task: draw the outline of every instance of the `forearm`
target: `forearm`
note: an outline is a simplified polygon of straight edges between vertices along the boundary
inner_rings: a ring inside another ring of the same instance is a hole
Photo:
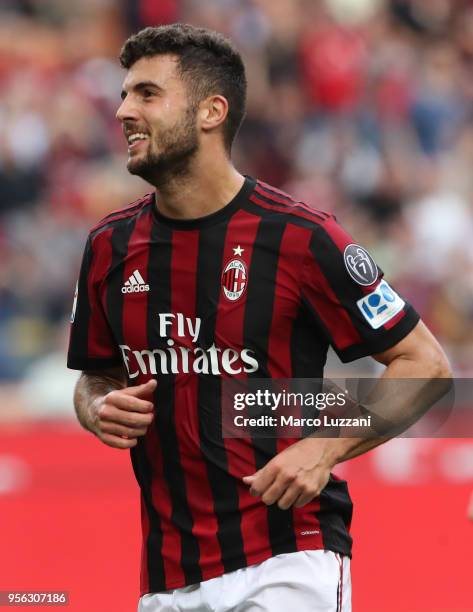
[[[389,440],[391,437],[384,437],[362,438],[349,438],[329,439],[327,452],[332,458],[332,464],[335,465],[354,458],[367,452]]]
[[[353,428],[341,429],[339,438],[327,440],[327,453],[334,465],[358,456],[380,445],[406,430],[422,416],[436,401],[447,393],[451,386],[451,373],[445,361],[430,361],[424,362],[403,357],[399,357],[390,363],[366,402],[362,402],[362,412],[355,416],[370,416],[374,428],[367,432],[367,436],[355,437]],[[352,437],[343,437],[348,434]]]
[[[243,477],[243,482],[249,486],[251,494],[260,496],[265,505],[276,503],[284,510],[292,506],[301,507],[319,495],[329,480],[331,471],[335,465],[364,453],[381,444],[406,429],[451,388],[451,371],[447,360],[441,348],[424,325],[420,323],[399,343],[373,358],[387,366],[383,376],[377,380],[373,388],[366,397],[352,399],[349,405],[343,402],[343,414],[330,415],[327,425],[328,429],[318,429],[309,436],[289,446],[275,456],[262,468],[253,474]]]
[[[125,380],[120,371],[105,374],[92,372],[82,373],[76,385],[73,398],[75,411],[80,424],[87,430],[95,433],[94,423],[95,419],[92,408],[95,401],[99,398],[103,397],[108,393],[114,390],[120,389],[125,386]]]

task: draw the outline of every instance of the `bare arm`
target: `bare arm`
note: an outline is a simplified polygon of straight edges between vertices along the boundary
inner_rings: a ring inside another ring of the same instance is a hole
[[[326,485],[332,469],[336,464],[357,456],[381,444],[395,434],[370,438],[307,438],[299,441],[280,453],[254,474],[243,478],[244,482],[251,487],[249,492],[262,497],[263,502],[267,504],[278,503],[279,508],[286,509],[292,506],[301,507],[317,496]],[[451,379],[451,373],[448,361],[441,347],[423,323],[419,322],[415,329],[396,345],[383,353],[373,356],[376,360],[387,366],[382,379],[402,379],[413,378],[421,380],[420,386],[429,387],[429,381],[436,379]],[[402,397],[401,408],[405,420],[406,411],[410,410],[409,419],[414,420],[422,414],[422,403],[419,399],[424,389],[417,387],[415,397]]]
[[[78,420],[84,428],[93,433],[104,443],[115,448],[126,449],[136,445],[138,436],[144,436],[153,419],[154,404],[150,401],[156,386],[156,381],[152,379],[141,385],[126,388],[126,378],[123,368],[114,368],[105,370],[93,371],[83,371],[76,385],[74,395],[74,405]]]
[[[83,427],[91,432],[96,433],[95,428],[95,418],[91,410],[93,402],[99,397],[103,397],[108,393],[114,390],[125,388],[125,375],[122,367],[103,370],[93,371],[84,371],[79,378],[74,391],[74,406],[78,420]]]
[[[415,384],[408,384],[403,388],[402,397],[399,402],[399,410],[405,410],[406,404],[410,412],[407,417],[406,427],[419,418],[428,406],[428,387],[434,379],[445,379],[445,385],[435,385],[434,392],[441,388],[448,389],[452,375],[448,360],[442,348],[421,320],[412,332],[392,348],[382,353],[372,356],[386,367],[381,379],[417,379]],[[380,436],[369,439],[355,438],[340,438],[337,445],[332,445],[337,457],[336,463],[339,463],[364,453],[390,439],[394,435],[389,435],[385,437]],[[391,420],[395,421],[398,416],[394,413]],[[386,406],[386,402],[382,399],[382,403]]]

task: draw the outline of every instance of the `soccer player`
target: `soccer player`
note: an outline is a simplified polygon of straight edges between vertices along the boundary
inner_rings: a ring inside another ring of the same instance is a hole
[[[341,438],[268,439],[228,438],[222,435],[221,389],[225,378],[321,378],[329,344],[345,362],[369,355],[386,366],[384,377],[431,379],[450,375],[444,353],[411,306],[391,289],[367,252],[339,226],[332,215],[312,209],[266,183],[241,175],[230,162],[231,146],[245,113],[246,81],[242,59],[230,42],[217,33],[180,24],[145,29],[127,40],[119,55],[126,72],[118,115],[128,146],[128,172],[145,178],[156,190],[132,205],[107,215],[88,236],[73,311],[68,366],[82,371],[75,393],[75,407],[80,423],[110,447],[129,450],[141,494],[143,536],[140,611],[181,610],[300,612],[350,610],[351,502],[345,482],[330,474],[334,466],[379,444],[381,439]]]

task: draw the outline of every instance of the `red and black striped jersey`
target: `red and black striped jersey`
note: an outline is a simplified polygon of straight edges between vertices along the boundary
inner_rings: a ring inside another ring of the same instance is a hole
[[[280,439],[225,438],[222,433],[221,390],[224,378],[321,378],[329,344],[344,362],[384,351],[400,341],[416,324],[419,317],[399,296],[393,301],[380,271],[366,252],[340,227],[333,216],[308,207],[276,189],[248,177],[235,199],[214,214],[195,220],[172,220],[158,213],[154,194],[108,216],[89,233],[75,301],[68,359],[70,368],[88,371],[125,364],[130,384],[138,384],[156,376],[155,418],[145,437],[131,451],[133,468],[141,490],[143,547],[141,593],[156,592],[192,584],[262,561],[277,554],[310,549],[325,549],[351,555],[350,527],[352,506],[345,482],[333,476],[320,496],[303,507],[283,511],[250,495],[242,477],[253,473],[294,440]]]

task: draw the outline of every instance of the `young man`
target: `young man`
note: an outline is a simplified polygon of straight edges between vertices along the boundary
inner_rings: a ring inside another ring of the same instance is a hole
[[[245,113],[246,81],[242,59],[229,42],[217,33],[180,24],[146,29],[126,41],[119,60],[127,71],[118,116],[128,143],[128,170],[153,184],[156,192],[108,216],[90,232],[85,251],[74,309],[68,365],[83,372],[76,387],[75,406],[80,423],[108,446],[131,450],[132,463],[141,490],[143,539],[140,610],[288,611],[350,610],[351,502],[344,482],[329,473],[336,464],[376,446],[382,439],[230,439],[222,436],[221,387],[225,378],[321,378],[329,343],[345,362],[370,354],[387,366],[384,377],[430,379],[448,375],[448,365],[442,350],[411,307],[391,290],[368,254],[329,215],[310,208],[274,188],[239,173],[230,162],[230,147]]]

